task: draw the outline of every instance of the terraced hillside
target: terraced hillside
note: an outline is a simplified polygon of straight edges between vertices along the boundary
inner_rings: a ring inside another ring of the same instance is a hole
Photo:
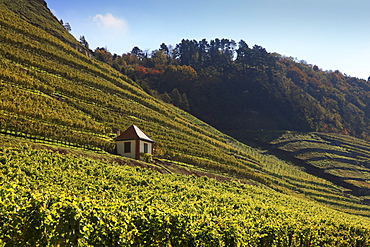
[[[261,154],[257,151],[239,143],[179,109],[154,99],[141,90],[135,83],[104,64],[92,59],[75,49],[78,43],[71,47],[71,37],[50,13],[42,1],[4,1],[0,18],[1,28],[1,91],[1,125],[2,132],[38,140],[63,143],[65,145],[101,150],[110,152],[115,148],[112,139],[117,129],[124,129],[132,124],[136,124],[156,142],[155,152],[160,158],[214,172],[245,179],[252,179],[286,193],[302,193],[319,195],[323,191],[327,194],[332,194],[342,208],[348,207],[347,199],[343,200],[342,189],[324,180],[308,175],[300,170],[277,159]],[[62,40],[49,34],[57,33],[66,37]],[[38,8],[39,15],[33,15],[32,8]],[[35,17],[26,19],[23,15]],[[357,198],[350,202],[357,204]],[[47,23],[40,26],[36,23]],[[31,11],[29,15],[26,11]]]
[[[227,144],[235,141],[186,113],[170,105],[162,103],[146,94],[133,82],[104,64],[89,58],[69,45],[52,36],[41,28],[26,22],[8,8],[25,7],[29,1],[18,2],[6,1],[1,8],[1,39],[3,43],[0,48],[1,60],[0,64],[1,70],[1,113],[0,126],[3,133],[16,135],[38,140],[61,143],[72,146],[112,152],[114,149],[113,136],[118,129],[124,129],[133,123],[141,127],[156,143],[155,153],[159,156],[227,173],[238,173],[247,178],[251,178],[266,182],[264,175],[254,172],[252,167],[260,167],[259,161],[246,152]],[[46,7],[38,1],[30,1],[33,5],[39,3],[40,10],[47,12]],[[43,23],[49,21],[42,19]]]
[[[280,139],[273,142],[278,148],[292,153],[295,157],[300,159],[315,167],[320,169],[346,187],[350,188],[354,194],[362,196],[370,196],[370,169],[369,165],[370,157],[370,146],[368,142],[358,139],[352,137],[335,134],[312,133],[314,134],[292,136],[288,138],[284,136]]]
[[[7,141],[5,137],[16,136],[22,138],[10,141],[9,147],[17,149],[8,156],[8,150],[1,162],[4,189],[11,185],[8,175],[9,164],[8,160],[17,159],[18,155],[22,156],[22,146],[26,143],[43,143],[42,146],[55,145],[63,146],[74,150],[78,149],[89,150],[109,156],[114,149],[113,137],[118,129],[124,129],[133,124],[137,125],[156,142],[155,152],[158,166],[165,167],[171,174],[177,170],[189,170],[212,174],[273,190],[297,197],[301,200],[316,200],[325,205],[348,213],[366,216],[370,215],[369,206],[361,204],[360,198],[345,194],[345,189],[324,179],[313,176],[295,166],[245,145],[222,133],[178,108],[155,99],[148,95],[134,82],[105,64],[88,57],[86,52],[60,24],[52,15],[43,1],[37,0],[2,0],[0,4],[0,125],[3,147]],[[33,171],[26,172],[17,168],[11,173],[16,176],[18,171],[26,173],[24,178],[18,178],[25,183],[34,175]],[[55,184],[49,188],[56,194],[69,180],[63,180],[62,184]],[[35,158],[27,161],[20,159],[21,163],[27,162],[32,166],[42,163],[43,158]],[[43,193],[40,188],[35,186],[36,193]],[[33,195],[26,191],[22,198]],[[73,167],[76,160],[66,162]],[[124,159],[119,164],[131,163]],[[49,153],[41,153],[47,159]]]
[[[370,234],[370,218],[351,215],[328,208],[314,202],[282,194],[265,187],[244,184],[236,181],[225,183],[204,177],[200,178],[171,174],[163,174],[146,169],[119,165],[118,161],[130,163],[134,161],[107,154],[98,154],[93,152],[41,145],[50,149],[34,149],[41,144],[24,145],[29,142],[22,138],[5,137],[5,147],[0,149],[0,246],[213,246],[369,246]]]
[[[244,137],[251,140],[255,139],[261,145],[272,153],[300,165],[310,173],[328,180],[347,189],[349,193],[361,197],[364,203],[369,203],[370,189],[370,146],[369,142],[346,135],[323,133],[307,133],[286,131],[286,132],[249,133]]]

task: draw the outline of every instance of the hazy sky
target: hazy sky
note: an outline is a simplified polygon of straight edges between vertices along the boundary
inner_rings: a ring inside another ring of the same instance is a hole
[[[203,39],[228,38],[238,42],[241,38],[251,47],[256,43],[270,52],[276,52],[282,55],[295,57],[326,70],[339,70],[348,75],[366,79],[370,76],[370,0],[230,0],[226,1],[214,0],[189,0],[185,1],[169,0],[46,0],[48,6],[58,18],[71,24],[73,34],[78,40],[81,35],[85,36],[93,50],[97,47],[106,47],[113,53],[121,54],[130,52],[135,45],[144,50],[157,50],[162,42],[168,45],[177,45],[183,38],[199,40]]]

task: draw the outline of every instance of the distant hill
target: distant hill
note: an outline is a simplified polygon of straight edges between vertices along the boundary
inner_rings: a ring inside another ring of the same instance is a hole
[[[212,56],[218,56],[219,67],[207,67],[210,73],[205,82],[195,64],[171,64],[166,67],[139,65],[136,61],[150,61],[138,50],[131,55],[132,63],[117,60],[110,66],[90,56],[89,50],[73,38],[50,12],[45,2],[38,0],[2,0],[0,4],[0,148],[0,218],[0,245],[13,246],[42,246],[72,245],[97,246],[122,245],[133,246],[166,243],[174,246],[239,245],[249,243],[262,246],[298,244],[330,245],[354,243],[365,246],[370,235],[369,206],[364,204],[363,198],[332,182],[306,172],[303,168],[284,161],[261,150],[247,146],[173,105],[191,109],[195,96],[188,95],[185,89],[193,87],[212,92],[214,97],[224,91],[221,73],[229,68],[223,61],[226,51],[215,50]],[[114,155],[114,139],[118,129],[123,130],[132,124],[139,126],[155,143],[155,163],[146,163],[128,159]],[[258,63],[245,68],[256,72],[263,86],[264,78]],[[149,73],[162,88],[157,94],[149,86]],[[174,85],[181,82],[182,87],[173,87],[161,82],[162,75],[173,79]],[[94,55],[101,60],[111,59],[103,49],[98,49]],[[163,47],[156,59],[165,59],[172,53]],[[205,101],[204,107],[221,106],[225,103],[212,104],[211,98]],[[263,66],[272,66],[268,58]],[[256,47],[267,57],[273,56]],[[208,60],[198,55],[197,61]],[[230,127],[236,122],[230,117]],[[161,99],[151,96],[144,89]],[[230,101],[229,110],[235,102]]]
[[[171,102],[221,130],[290,130],[331,132],[347,134],[369,140],[370,121],[370,84],[364,80],[348,76],[339,71],[322,71],[317,65],[313,65],[274,53],[267,52],[265,48],[257,45],[250,47],[242,40],[238,43],[228,39],[217,39],[209,41],[204,39],[199,41],[193,40],[183,40],[171,49],[166,44],[162,44],[159,49],[147,54],[135,46],[131,52],[121,56],[113,55],[103,49],[96,49],[94,54],[97,58],[110,64],[117,69],[138,81],[145,90],[153,95],[167,102]]]

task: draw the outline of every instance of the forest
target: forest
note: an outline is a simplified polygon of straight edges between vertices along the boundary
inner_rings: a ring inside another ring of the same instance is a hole
[[[332,132],[351,135],[365,139],[369,139],[370,90],[369,81],[349,76],[339,71],[324,71],[317,66],[291,57],[285,57],[277,53],[271,53],[261,46],[255,45],[251,48],[243,39],[238,42],[228,39],[217,39],[209,41],[205,39],[199,41],[184,39],[179,43],[173,46],[162,43],[159,49],[152,51],[144,51],[135,46],[132,51],[121,55],[111,54],[107,48],[97,48],[93,53],[98,60],[108,63],[114,68],[136,81],[147,92],[153,96],[189,112],[202,120],[223,131],[238,130],[280,130],[313,131]]]

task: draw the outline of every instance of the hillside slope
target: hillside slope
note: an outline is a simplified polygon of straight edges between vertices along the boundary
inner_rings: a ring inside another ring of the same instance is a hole
[[[369,167],[370,155],[370,144],[366,141],[345,135],[313,132],[307,133],[286,131],[264,132],[247,132],[239,131],[238,135],[241,141],[253,143],[264,147],[274,154],[303,166],[311,173],[329,180],[350,190],[352,194],[362,197],[364,202],[369,203],[370,189],[370,171]]]
[[[250,47],[242,40],[237,43],[233,40],[225,39],[217,39],[208,41],[204,39],[199,41],[193,40],[182,40],[172,51],[164,44],[157,50],[148,55],[137,47],[133,48],[131,52],[121,56],[113,55],[103,49],[96,49],[94,53],[97,58],[108,63],[113,67],[123,72],[141,84],[146,91],[167,102],[171,102],[215,127],[221,130],[286,130],[331,132],[348,134],[361,138],[370,139],[368,135],[370,128],[370,87],[369,82],[362,79],[351,77],[338,71],[323,71],[317,66],[275,53],[267,52],[265,48],[257,45]]]
[[[321,169],[327,174],[333,177],[333,180],[337,181],[353,191],[353,193],[360,196],[370,196],[370,171],[369,163],[370,157],[369,152],[370,148],[369,143],[352,137],[335,134],[314,133],[310,135],[297,135],[296,137],[290,138],[286,136],[272,142],[278,149],[290,152],[294,157],[298,158],[315,167]]]
[[[162,156],[215,169],[221,172],[239,173],[264,181],[263,177],[253,172],[251,166],[258,167],[258,159],[227,144],[235,141],[188,114],[170,105],[161,102],[151,97],[140,89],[137,84],[108,66],[87,57],[73,48],[16,15],[8,8],[16,8],[17,4],[23,8],[30,2],[34,4],[39,3],[40,10],[48,11],[44,5],[37,1],[18,1],[16,5],[10,0],[11,4],[1,7],[2,14],[0,18],[2,46],[0,47],[1,61],[1,116],[0,123],[3,132],[49,141],[58,141],[68,145],[94,149],[100,149],[110,152],[114,150],[113,136],[118,129],[124,129],[135,123],[156,142],[156,153]],[[234,157],[244,155],[243,160]],[[57,21],[53,19],[44,21]]]
[[[173,106],[156,99],[144,92],[136,83],[107,65],[88,57],[77,41],[70,35],[50,13],[43,1],[35,0],[21,0],[17,1],[3,0],[0,4],[0,130],[3,134],[22,137],[37,142],[49,143],[109,153],[114,150],[113,138],[118,129],[124,129],[133,124],[137,125],[151,138],[156,141],[155,154],[160,161],[184,168],[204,171],[239,180],[244,183],[252,183],[307,200],[317,200],[326,205],[346,212],[366,216],[370,215],[369,206],[363,205],[358,197],[343,194],[343,188],[325,180],[308,174],[299,168],[245,145],[222,133],[189,114]],[[2,166],[7,170],[7,161]]]
[[[317,203],[282,194],[267,188],[243,184],[238,182],[220,183],[212,179],[170,174],[161,174],[150,170],[118,165],[114,160],[122,159],[107,154],[99,155],[84,151],[74,151],[75,155],[55,152],[48,150],[37,150],[24,146],[18,137],[13,144],[10,138],[6,148],[0,148],[0,245],[11,246],[211,246],[369,246],[370,234],[370,218],[350,215],[327,208]],[[77,157],[78,153],[85,157]]]

